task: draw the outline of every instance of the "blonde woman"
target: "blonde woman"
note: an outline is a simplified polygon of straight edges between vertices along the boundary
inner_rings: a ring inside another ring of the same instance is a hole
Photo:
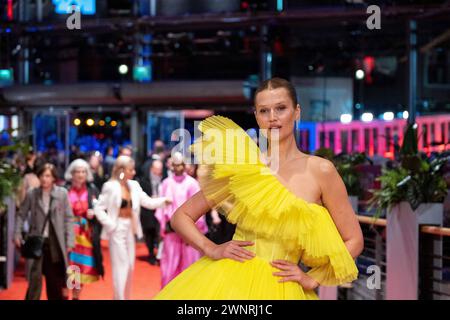
[[[348,198],[344,183],[332,163],[327,160],[301,152],[297,147],[294,135],[295,122],[299,121],[301,112],[294,86],[285,79],[273,78],[262,83],[255,93],[255,120],[268,142],[267,155],[253,161],[261,152],[250,136],[232,120],[219,116],[212,116],[202,121],[198,128],[204,133],[191,148],[198,159],[205,159],[215,151],[216,161],[201,161],[206,166],[205,173],[200,180],[201,189],[175,211],[170,221],[171,226],[185,242],[199,250],[204,256],[191,265],[164,287],[156,298],[183,300],[193,299],[274,300],[278,299],[305,300],[318,298],[314,290],[320,285],[335,286],[356,280],[359,273],[354,260],[363,250],[364,242],[360,226]],[[229,221],[237,226],[232,240],[222,244],[215,244],[204,236],[196,226],[196,221],[214,207]],[[220,137],[228,137],[231,131],[232,135],[231,147],[223,148]],[[306,272],[299,267],[300,263],[312,269]],[[278,164],[278,170],[272,170],[273,164]],[[234,150],[243,150],[235,155]],[[223,158],[217,157],[223,153]]]
[[[142,228],[140,222],[140,206],[150,209],[161,208],[172,201],[167,198],[151,198],[144,192],[138,182],[133,180],[135,173],[135,163],[133,159],[128,156],[119,156],[116,160],[114,164],[110,180],[104,184],[97,203],[94,209],[94,214],[103,226],[103,231],[108,239],[110,251],[112,270],[114,293],[114,300],[130,300],[132,273],[134,268],[135,254],[135,234],[140,239],[143,235]]]

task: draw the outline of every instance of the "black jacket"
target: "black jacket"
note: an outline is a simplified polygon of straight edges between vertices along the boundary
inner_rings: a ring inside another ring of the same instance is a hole
[[[143,230],[148,229],[158,228],[159,224],[159,223],[155,216],[155,210],[150,210],[143,207],[141,207],[141,213],[140,217],[141,223]],[[152,189],[151,178],[147,175],[148,176],[140,179],[139,178],[139,182],[144,192],[146,193],[150,196],[152,196]]]

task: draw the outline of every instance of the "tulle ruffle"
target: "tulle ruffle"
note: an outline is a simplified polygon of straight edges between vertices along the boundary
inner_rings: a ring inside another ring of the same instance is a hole
[[[259,159],[260,151],[256,144],[245,131],[230,119],[220,116],[212,116],[201,122],[199,128],[203,135],[190,147],[201,166],[199,180],[203,193],[211,206],[215,208],[232,223],[238,225],[240,229],[250,231],[261,237],[281,240],[287,252],[303,251],[302,262],[312,268],[308,274],[322,285],[336,285],[355,280],[358,274],[358,270],[339,233],[327,209],[320,205],[308,202],[298,197],[285,187],[263,162]],[[231,144],[228,139],[231,135],[234,139]]]

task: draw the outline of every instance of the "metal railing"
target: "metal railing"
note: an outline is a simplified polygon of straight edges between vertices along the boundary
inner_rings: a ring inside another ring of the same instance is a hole
[[[338,299],[345,300],[385,300],[386,264],[386,230],[387,220],[381,218],[376,220],[371,217],[365,216],[357,216],[364,236],[364,249],[360,256],[355,260],[359,271],[359,278],[351,284],[338,287]],[[424,225],[420,227],[419,240],[419,300],[450,300],[450,228]],[[370,289],[367,284],[369,278],[372,274],[367,272],[369,266],[374,265],[379,266],[381,273],[381,284],[380,288],[374,289]]]
[[[338,288],[338,299],[347,300],[384,300],[385,294],[386,264],[386,238],[385,234],[386,228],[386,220],[381,218],[376,220],[371,217],[363,216],[358,216],[358,217],[364,237],[364,249],[360,256],[355,260],[359,271],[359,278],[350,285],[345,285]],[[372,274],[368,272],[368,267],[374,265],[379,266],[381,273],[381,284],[380,288],[370,289],[367,284],[369,278]]]
[[[419,299],[424,300],[450,300],[450,228],[443,228],[432,226],[424,226],[420,227],[419,240]]]

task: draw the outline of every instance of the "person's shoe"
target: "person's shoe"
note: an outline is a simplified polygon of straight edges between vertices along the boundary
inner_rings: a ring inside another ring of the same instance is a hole
[[[149,263],[152,265],[158,265],[158,262],[155,257],[150,257],[149,259]]]

